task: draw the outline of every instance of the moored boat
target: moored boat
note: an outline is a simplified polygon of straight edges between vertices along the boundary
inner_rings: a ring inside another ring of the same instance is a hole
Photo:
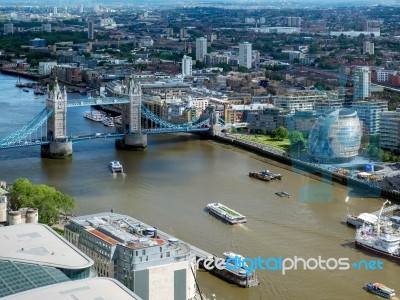
[[[101,122],[106,126],[112,127],[115,126],[114,119],[111,117],[104,117],[102,121]]]
[[[365,286],[365,287],[369,292],[380,296],[384,298],[391,299],[398,299],[395,294],[395,290],[388,287],[381,283],[367,283]]]
[[[103,112],[95,110],[91,111],[88,111],[84,112],[84,117],[93,121],[100,122],[102,122],[105,117],[105,114]]]
[[[232,225],[235,224],[246,223],[247,221],[246,217],[236,211],[235,211],[220,203],[211,203],[207,205],[207,209],[216,216],[227,222]]]
[[[280,174],[276,174],[272,173],[268,170],[262,170],[264,171],[256,172],[251,172],[249,173],[249,177],[255,178],[263,181],[278,180],[280,180],[284,177]]]
[[[347,217],[346,223],[357,228],[363,225],[364,223],[374,225],[372,224],[376,224],[378,220],[378,218],[376,215],[367,213],[363,213],[359,215],[353,215],[355,214],[349,215]]]

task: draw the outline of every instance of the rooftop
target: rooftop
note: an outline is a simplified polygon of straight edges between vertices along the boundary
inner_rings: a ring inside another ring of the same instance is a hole
[[[17,262],[35,264],[65,269],[82,269],[87,268],[93,265],[93,260],[79,250],[46,225],[42,224],[22,224],[20,225],[8,226],[0,228],[0,246],[1,244],[0,260],[7,260]]]
[[[131,299],[141,300],[141,298],[125,287],[115,279],[102,277],[100,277],[64,282],[30,290],[9,296],[1,299],[6,300],[10,299],[15,300],[48,299],[57,300],[68,300],[72,299],[79,300],[87,300],[91,299],[100,300],[114,299],[123,300],[133,300]]]

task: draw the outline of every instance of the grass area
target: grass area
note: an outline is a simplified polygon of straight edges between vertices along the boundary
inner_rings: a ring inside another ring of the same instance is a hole
[[[282,141],[278,141],[273,139],[269,136],[257,134],[253,135],[249,134],[250,135],[245,135],[241,134],[240,137],[247,140],[264,144],[284,151],[288,153],[290,152],[290,143],[288,138],[287,138]]]
[[[239,214],[234,211],[230,209],[225,206],[220,206],[219,208],[231,215],[234,216],[240,216]]]

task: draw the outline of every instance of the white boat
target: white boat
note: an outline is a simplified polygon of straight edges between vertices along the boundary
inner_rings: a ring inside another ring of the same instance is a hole
[[[207,209],[212,213],[218,217],[222,219],[232,225],[233,224],[246,223],[247,221],[246,217],[243,215],[235,211],[220,203],[211,203],[207,205]]]
[[[363,225],[357,229],[355,240],[355,247],[371,252],[375,254],[389,259],[398,263],[400,263],[400,236],[396,234],[389,228],[384,228],[381,232],[379,229],[380,225],[376,231],[374,225]]]
[[[114,118],[114,123],[118,125],[122,125],[122,116],[118,116]]]
[[[92,111],[88,111],[84,112],[84,117],[93,121],[99,122],[103,121],[103,120],[105,117],[104,113],[100,111],[94,110]]]
[[[110,127],[115,126],[114,121],[112,117],[104,117],[102,121],[102,122],[105,126],[109,126]]]
[[[346,223],[349,225],[351,225],[357,228],[363,225],[364,223],[374,225],[372,224],[377,224],[378,220],[378,218],[376,215],[367,213],[363,213],[359,215],[348,215],[347,218]]]
[[[123,173],[123,168],[122,164],[118,161],[111,161],[109,164],[110,167],[112,172],[115,173]]]

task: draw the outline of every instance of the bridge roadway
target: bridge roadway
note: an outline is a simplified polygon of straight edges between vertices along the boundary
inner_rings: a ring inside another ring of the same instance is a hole
[[[90,106],[95,105],[100,105],[119,104],[123,104],[130,103],[130,101],[129,97],[98,97],[96,98],[88,98],[84,100],[80,99],[72,99],[67,101],[67,107]]]

